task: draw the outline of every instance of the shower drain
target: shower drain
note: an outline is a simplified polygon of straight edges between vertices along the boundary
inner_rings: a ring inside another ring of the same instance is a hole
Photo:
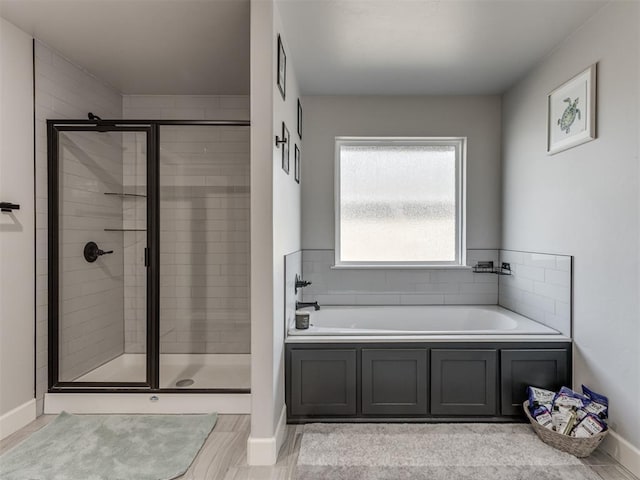
[[[186,387],[190,386],[194,384],[194,380],[189,378],[185,379],[182,379],[176,382],[176,386],[179,387]]]

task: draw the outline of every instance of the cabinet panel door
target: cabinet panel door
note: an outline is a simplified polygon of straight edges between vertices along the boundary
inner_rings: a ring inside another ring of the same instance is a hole
[[[427,415],[427,349],[362,349],[362,413],[377,415]]]
[[[478,350],[433,349],[431,353],[431,415],[495,415],[497,410],[497,351],[488,349]]]
[[[293,415],[356,415],[356,350],[332,350],[324,349],[312,350],[291,350],[291,411]]]
[[[568,351],[564,349],[531,349],[527,350],[501,350],[501,399],[502,407],[500,412],[504,415],[522,415],[522,404],[527,397],[526,389],[529,385],[555,391],[559,390],[562,385],[569,385],[568,370]]]

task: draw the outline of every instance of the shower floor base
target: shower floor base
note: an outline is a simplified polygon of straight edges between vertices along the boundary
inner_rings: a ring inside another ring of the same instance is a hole
[[[160,388],[200,389],[250,389],[250,354],[160,354]],[[146,378],[146,356],[142,354],[129,354],[125,353],[87,373],[75,379],[76,382],[144,382]]]

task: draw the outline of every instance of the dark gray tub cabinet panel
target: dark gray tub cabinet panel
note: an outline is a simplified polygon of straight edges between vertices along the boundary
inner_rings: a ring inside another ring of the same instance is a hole
[[[346,421],[351,422],[497,422],[523,421],[522,406],[528,384],[556,390],[563,385],[571,385],[571,342],[418,342],[386,343],[380,342],[325,343],[289,342],[285,348],[285,394],[289,423]]]
[[[570,386],[569,369],[569,351],[565,349],[540,349],[514,350],[504,349],[501,353],[501,369],[502,415],[522,415],[522,404],[527,397],[526,387],[530,385],[550,390],[557,391],[564,385]]]
[[[432,349],[431,354],[431,415],[495,415],[497,411],[497,350],[493,349],[462,350],[452,349]]]
[[[423,416],[427,414],[427,349],[362,349],[362,415],[415,416]]]
[[[313,416],[332,415],[343,416],[356,415],[357,404],[356,349],[320,349],[318,350],[291,350],[291,373],[294,380],[291,386],[291,414],[295,416]]]

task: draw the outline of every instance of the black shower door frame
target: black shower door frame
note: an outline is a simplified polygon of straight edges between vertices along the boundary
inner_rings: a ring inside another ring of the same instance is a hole
[[[134,393],[147,392],[172,393],[250,393],[250,389],[227,388],[193,389],[160,388],[160,328],[160,181],[160,126],[251,126],[249,121],[152,120],[53,120],[47,120],[48,199],[48,393]],[[60,381],[59,372],[59,213],[59,132],[146,132],[147,159],[147,244],[145,254],[145,265],[147,269],[146,306],[146,382],[76,382]]]

